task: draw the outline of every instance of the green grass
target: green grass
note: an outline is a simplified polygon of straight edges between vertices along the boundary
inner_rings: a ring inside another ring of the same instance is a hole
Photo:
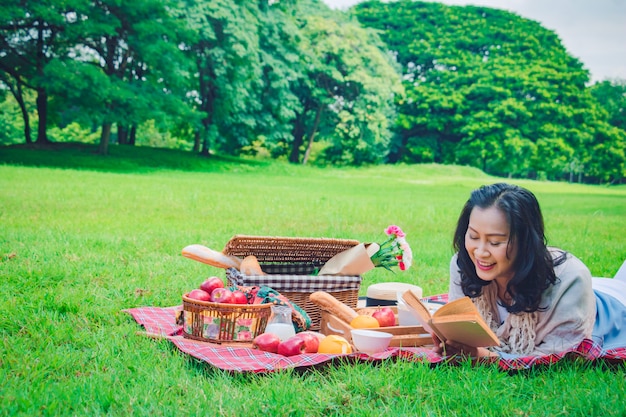
[[[626,368],[609,369],[597,364],[569,362],[510,375],[488,366],[436,367],[400,362],[342,365],[301,373],[290,371],[264,376],[226,374],[184,356],[169,343],[138,336],[139,327],[122,309],[140,306],[168,306],[180,304],[180,295],[210,275],[224,276],[222,271],[180,256],[182,247],[196,242],[220,250],[234,234],[354,238],[363,241],[380,241],[387,224],[403,226],[416,257],[414,269],[395,275],[380,269],[366,273],[361,293],[373,282],[400,281],[421,285],[427,295],[446,291],[453,227],[461,207],[473,187],[500,180],[468,168],[430,165],[373,167],[354,169],[322,169],[277,163],[204,158],[174,151],[112,147],[110,157],[96,156],[90,148],[71,146],[56,150],[0,148],[0,204],[0,381],[0,415],[347,415],[362,416],[399,415],[458,416],[475,415],[624,415],[621,399],[626,395]],[[586,262],[595,276],[612,276],[626,257],[626,188],[573,185],[561,183],[516,181],[537,193],[543,208],[550,243],[571,251]]]

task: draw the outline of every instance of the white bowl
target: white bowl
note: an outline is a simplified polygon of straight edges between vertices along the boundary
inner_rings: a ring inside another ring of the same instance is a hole
[[[390,343],[393,336],[392,334],[380,331],[361,329],[351,329],[352,341],[357,350],[358,351],[370,354],[378,353],[386,350]]]

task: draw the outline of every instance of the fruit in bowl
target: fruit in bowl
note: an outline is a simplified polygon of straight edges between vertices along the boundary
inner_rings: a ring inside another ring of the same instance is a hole
[[[372,316],[368,315],[358,315],[350,322],[350,326],[357,329],[376,328],[380,327],[380,324],[377,319]]]
[[[352,341],[357,351],[369,354],[379,353],[385,351],[388,347],[394,334],[385,332],[365,329],[351,329]]]
[[[194,289],[187,294],[187,297],[191,299],[208,302],[209,301],[211,301],[211,295],[205,291],[200,289]]]
[[[226,288],[215,288],[211,294],[211,301],[217,303],[232,303],[233,299],[232,291]]]
[[[224,283],[219,277],[213,276],[208,278],[201,284],[199,288],[205,291],[210,294],[212,293],[214,289],[219,288],[224,288]]]
[[[381,327],[388,327],[396,325],[396,317],[394,312],[391,308],[387,307],[381,307],[376,310],[372,315],[379,323]]]
[[[246,293],[240,290],[234,290],[236,291],[232,291],[232,303],[237,304],[248,304],[248,299]]]

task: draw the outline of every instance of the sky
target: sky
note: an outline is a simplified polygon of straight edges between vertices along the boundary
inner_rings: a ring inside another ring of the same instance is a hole
[[[441,0],[437,2],[452,5],[477,5],[508,10],[526,18],[540,22],[543,26],[556,32],[568,52],[579,59],[590,73],[593,82],[609,79],[617,79],[626,80],[626,0]],[[323,0],[330,8],[345,9],[360,2],[360,0]]]

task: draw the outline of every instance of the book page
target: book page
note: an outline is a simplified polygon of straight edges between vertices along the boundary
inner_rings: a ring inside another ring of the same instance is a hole
[[[452,315],[448,315],[441,317],[438,316],[431,319],[431,323],[445,323],[459,321],[475,321],[484,324],[486,327],[486,323],[479,314],[474,312],[475,313],[465,313]]]
[[[410,289],[402,293],[402,298],[409,308],[409,310],[416,318],[428,333],[434,333],[430,325],[431,314],[425,305],[421,301],[417,294]]]
[[[500,344],[499,339],[486,323],[469,297],[464,297],[448,303],[437,310],[432,316],[427,308],[417,295],[408,289],[402,296],[412,313],[428,333],[433,333],[442,341],[451,340],[474,347],[496,346]]]
[[[476,347],[498,346],[500,343],[498,338],[489,328],[485,327],[478,321],[474,319],[459,320],[455,321],[451,320],[447,320],[443,322],[438,322],[436,318],[433,321],[433,325],[445,338],[445,340],[452,340],[469,346]]]
[[[465,297],[449,302],[441,307],[435,312],[433,316],[438,317],[449,315],[468,313],[479,314],[479,313],[475,306],[469,297],[465,296]]]

